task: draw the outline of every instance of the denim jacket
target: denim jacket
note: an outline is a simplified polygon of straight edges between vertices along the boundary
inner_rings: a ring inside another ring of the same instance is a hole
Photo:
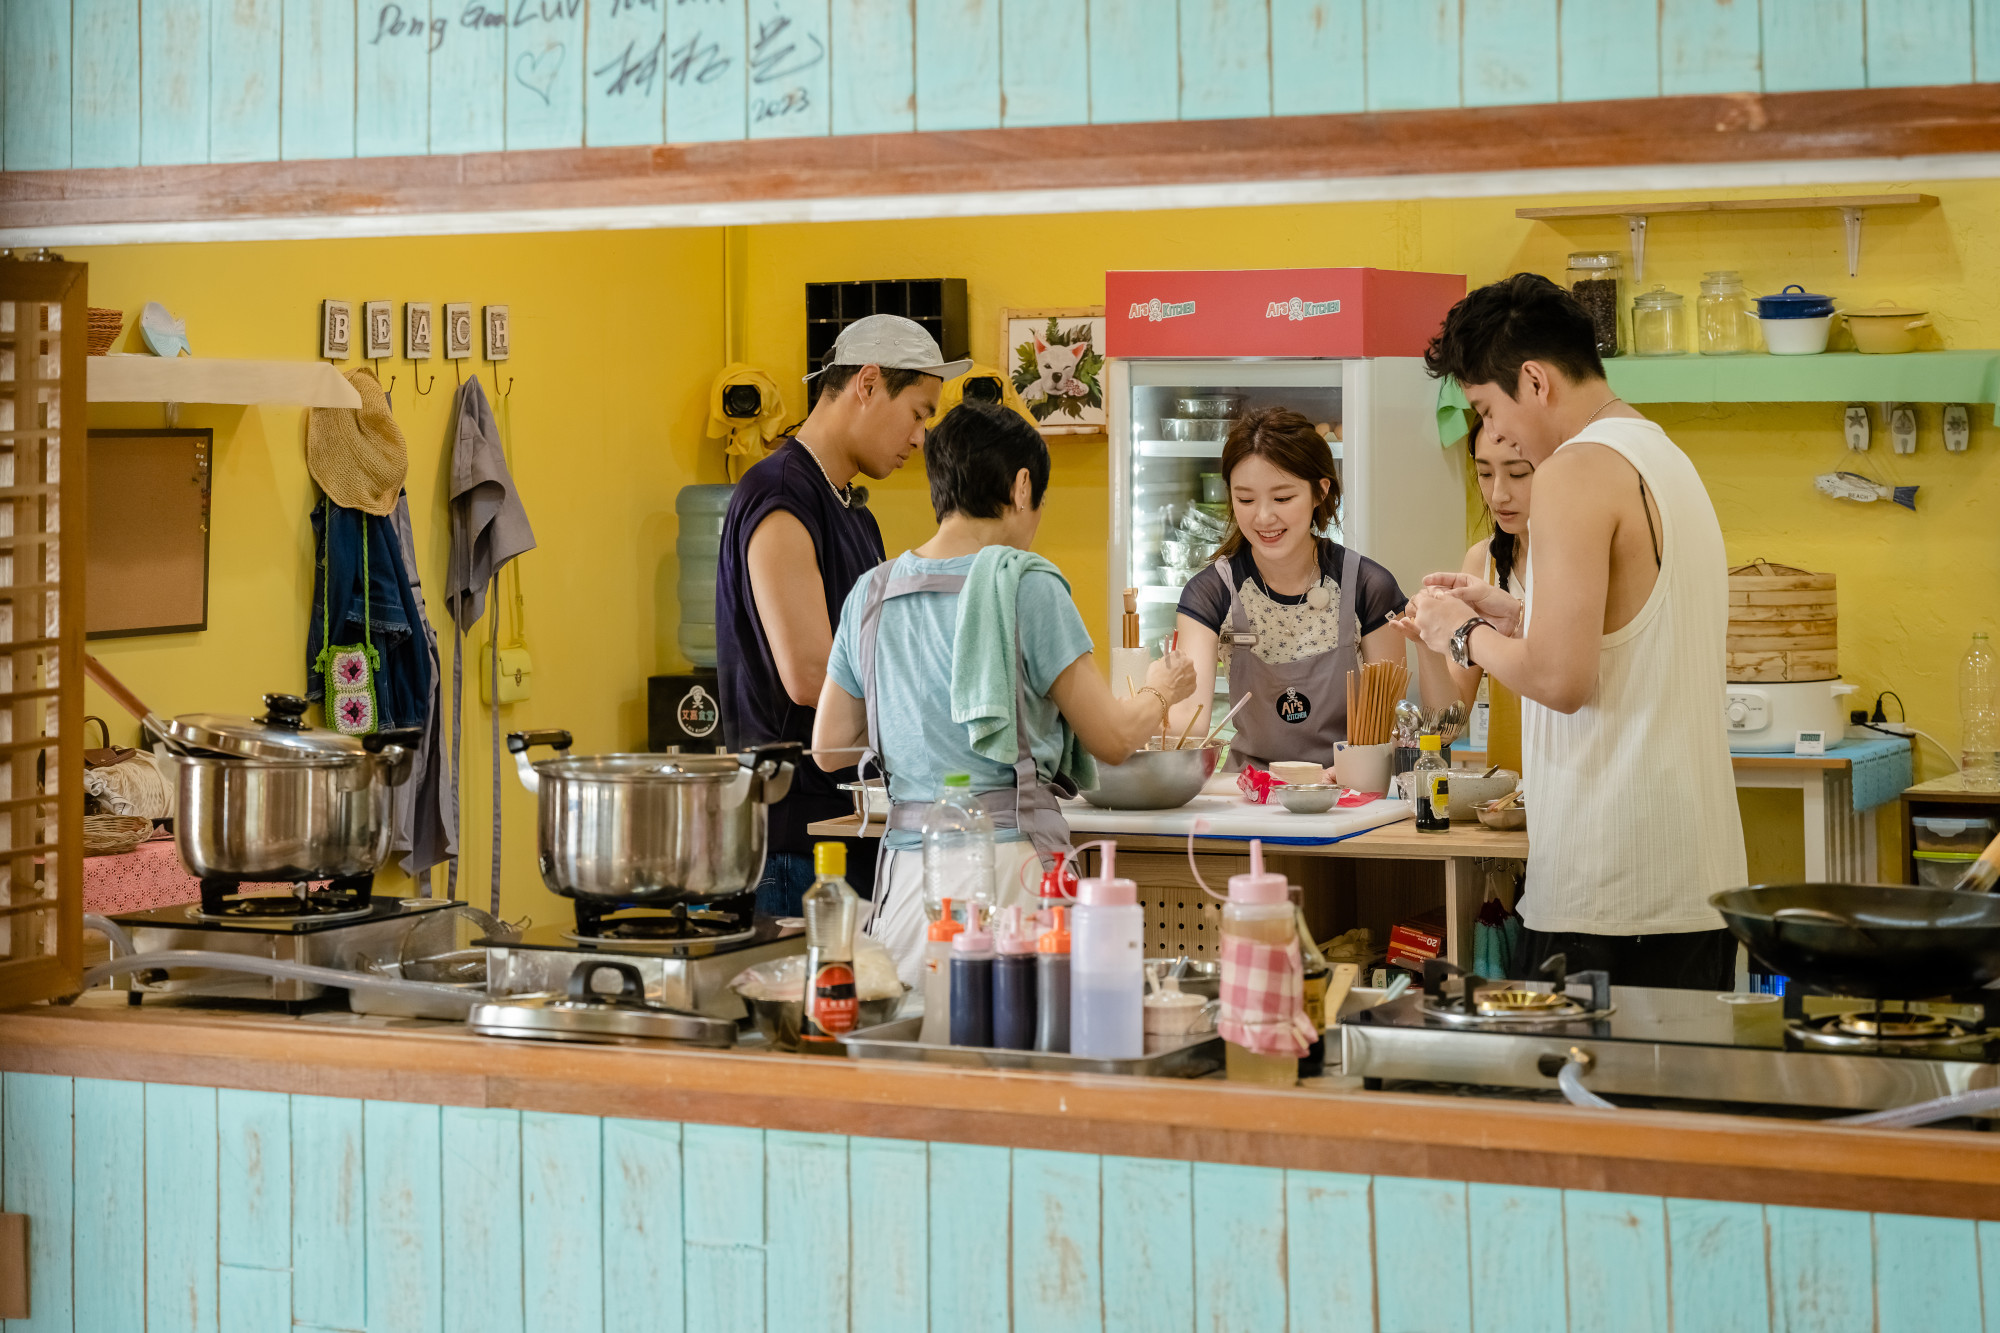
[[[317,557],[306,653],[308,700],[323,701],[324,681],[314,667],[322,649],[322,620],[330,623],[331,641],[342,646],[371,642],[381,659],[375,686],[380,728],[426,725],[433,681],[430,653],[424,637],[412,628],[422,626],[423,606],[409,581],[392,523],[321,499],[314,509],[312,519]],[[368,604],[364,612],[361,543],[365,530],[367,543]],[[329,616],[322,608],[329,586],[333,590]]]

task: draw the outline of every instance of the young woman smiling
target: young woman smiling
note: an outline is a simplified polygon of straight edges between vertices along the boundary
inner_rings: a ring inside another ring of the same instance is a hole
[[[1231,765],[1301,759],[1330,765],[1335,744],[1347,738],[1346,676],[1362,662],[1405,659],[1406,638],[1387,622],[1403,610],[1407,600],[1388,569],[1323,535],[1336,521],[1341,491],[1330,446],[1308,419],[1286,408],[1253,409],[1231,425],[1220,465],[1231,499],[1231,521],[1212,565],[1188,582],[1178,605],[1179,644],[1197,671],[1194,693],[1175,710],[1174,725],[1184,725],[1198,704],[1212,699],[1218,667],[1228,676],[1231,706],[1250,693],[1254,700],[1235,717]],[[1426,697],[1449,698],[1451,689],[1441,657],[1420,649]]]

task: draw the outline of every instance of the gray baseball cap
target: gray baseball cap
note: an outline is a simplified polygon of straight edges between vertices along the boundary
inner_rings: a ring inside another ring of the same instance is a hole
[[[972,365],[970,358],[946,361],[937,342],[919,324],[901,316],[878,314],[861,318],[843,328],[836,339],[830,365],[849,366],[875,365],[883,368],[916,371],[949,381],[961,375]],[[809,382],[824,370],[824,366],[802,377]]]

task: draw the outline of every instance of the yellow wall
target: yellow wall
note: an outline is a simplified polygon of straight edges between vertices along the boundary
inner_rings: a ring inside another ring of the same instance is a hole
[[[741,353],[775,373],[796,416],[804,410],[804,282],[944,275],[969,279],[974,356],[998,356],[1001,307],[1098,303],[1107,267],[1233,267],[1350,264],[1465,272],[1475,284],[1524,268],[1557,274],[1569,249],[1622,245],[1616,220],[1550,226],[1513,217],[1527,198],[732,229],[727,238],[737,287],[725,305],[721,230],[472,239],[147,246],[71,251],[92,264],[92,302],[135,310],[153,298],[184,315],[203,355],[301,357],[308,349],[321,297],[507,301],[515,323],[515,468],[542,546],[524,561],[537,696],[504,712],[503,726],[567,725],[587,750],[644,742],[644,675],[676,668],[672,501],[681,484],[721,479],[719,445],[700,439],[707,381],[724,357],[725,315]],[[1812,491],[1812,475],[1849,464],[1836,405],[1653,408],[1699,465],[1714,497],[1735,560],[1762,556],[1840,575],[1843,673],[1866,692],[1898,689],[1916,725],[1956,744],[1955,666],[1970,632],[2000,620],[2000,554],[1991,519],[2000,445],[1990,413],[1976,413],[1972,453],[1945,456],[1930,407],[1918,455],[1893,459],[1884,443],[1859,463],[1890,481],[1923,486],[1918,512],[1828,500]],[[97,643],[93,649],[161,711],[250,709],[261,690],[299,685],[310,566],[307,482],[294,411],[187,408],[183,422],[218,427],[211,630],[204,635]],[[1755,291],[1795,282],[1863,305],[1885,296],[1931,307],[1948,346],[2000,346],[2000,249],[1992,245],[2000,182],[1885,182],[1862,189],[1921,189],[1940,196],[1940,208],[1871,214],[1859,279],[1846,278],[1841,228],[1832,213],[1654,221],[1646,276],[1692,298],[1702,270],[1736,266]],[[1103,643],[1107,486],[1104,442],[1061,438],[1040,548],[1069,573],[1088,626]],[[440,475],[449,368],[432,398],[410,395],[408,364],[396,363],[398,412],[412,443],[411,494],[436,618],[446,535]],[[911,463],[874,500],[891,553],[922,540],[931,524],[920,461]],[[507,782],[509,911],[547,911],[532,865],[532,806]],[[467,826],[486,819],[484,715],[469,716]],[[157,424],[157,408],[99,410],[100,425]],[[1796,835],[1771,838],[1765,866],[1796,865]],[[469,877],[484,882],[483,834],[466,849]],[[1919,777],[1945,771],[1934,753],[1921,753]]]
[[[707,379],[721,359],[721,236],[714,230],[565,236],[126,247],[68,251],[90,265],[90,301],[135,313],[150,299],[184,317],[200,355],[302,359],[313,353],[319,299],[396,299],[450,300],[509,303],[516,356],[499,373],[515,382],[501,421],[510,428],[513,471],[540,545],[520,561],[536,685],[533,698],[503,710],[502,727],[566,726],[584,752],[644,746],[646,676],[660,669],[674,641],[674,493],[690,480],[721,481],[720,455],[703,445]],[[180,424],[216,428],[209,626],[206,633],[91,641],[90,650],[158,712],[255,712],[262,692],[301,689],[313,559],[309,514],[315,491],[304,467],[300,410],[187,406]],[[439,358],[424,369],[429,396],[416,395],[408,362],[381,363],[410,449],[408,487],[428,603],[448,666],[452,640],[443,602],[452,367]],[[490,858],[489,717],[467,679],[464,877],[483,903]],[[517,916],[547,901],[535,873],[533,803],[509,772],[503,781],[508,909]],[[158,426],[159,407],[96,407],[97,426]],[[89,705],[129,739],[137,729],[93,686]],[[493,367],[477,365],[491,394]]]

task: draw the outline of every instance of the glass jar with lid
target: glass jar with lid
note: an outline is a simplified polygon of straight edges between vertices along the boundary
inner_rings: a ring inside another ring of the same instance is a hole
[[[1723,270],[1704,273],[1697,300],[1696,323],[1697,351],[1709,355],[1737,355],[1755,351],[1758,342],[1756,324],[1750,313],[1750,300],[1737,270]]]
[[[1669,291],[1662,285],[1656,285],[1653,289],[1637,297],[1633,304],[1632,327],[1632,347],[1635,355],[1644,356],[1678,355],[1686,351],[1682,333],[1683,299],[1680,294]]]
[[[1569,255],[1565,276],[1565,284],[1590,316],[1596,333],[1597,350],[1602,358],[1619,356],[1621,348],[1619,329],[1624,283],[1622,253],[1612,252],[1574,252]]]

